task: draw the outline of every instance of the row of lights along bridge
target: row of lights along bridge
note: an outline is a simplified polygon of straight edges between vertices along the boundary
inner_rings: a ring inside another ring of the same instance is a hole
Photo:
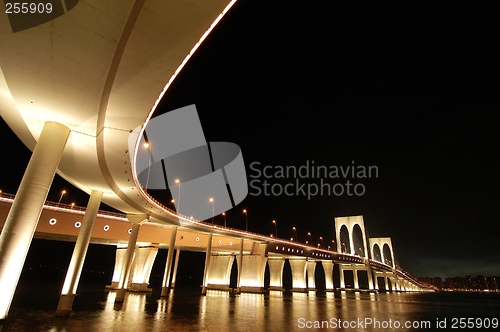
[[[214,213],[215,209],[215,201],[213,197],[209,198],[209,202],[212,203],[212,223],[215,223],[215,217]],[[275,227],[275,234],[270,234],[270,237],[274,237],[278,238],[278,231],[277,224],[276,220],[271,220]],[[248,210],[246,209],[241,210],[245,215],[245,219],[246,231],[248,231]],[[295,238],[291,237],[289,241],[294,241],[294,238],[298,243],[298,237],[297,228],[293,225],[292,230],[295,234]],[[178,201],[177,208],[179,208],[180,202],[180,180],[176,178],[175,183],[179,185],[178,196]],[[307,246],[308,244],[312,245],[313,241],[312,235],[308,231],[307,235],[310,240],[306,240],[305,243]],[[320,243],[316,244],[318,248],[325,248],[323,238],[321,235],[319,238]],[[57,204],[61,204],[63,196],[67,193],[66,190],[62,190]],[[228,227],[227,226],[226,212],[223,212],[222,215],[224,222],[224,227]],[[326,248],[329,250],[334,246],[335,241],[332,239],[332,245],[330,245]],[[174,206],[175,200],[172,198],[171,202]],[[75,205],[75,203],[71,203],[71,210]],[[0,189],[0,195],[3,193]]]

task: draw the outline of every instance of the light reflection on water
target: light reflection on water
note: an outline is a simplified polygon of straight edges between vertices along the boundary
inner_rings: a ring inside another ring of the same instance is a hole
[[[88,291],[75,299],[74,310],[70,319],[53,318],[57,303],[53,304],[55,296],[49,296],[37,302],[31,300],[32,294],[15,302],[8,318],[0,331],[48,331],[52,332],[73,331],[290,331],[305,330],[299,328],[299,319],[306,321],[324,321],[332,318],[344,321],[355,321],[359,319],[372,318],[381,321],[404,321],[427,320],[435,324],[436,319],[470,317],[500,317],[500,294],[401,293],[375,293],[354,292],[318,293],[314,292],[285,295],[280,292],[272,292],[267,295],[246,293],[235,295],[221,291],[209,291],[205,297],[194,291],[177,290],[162,299],[158,292],[146,294],[142,293],[127,293],[124,304],[114,304],[116,292],[99,289]],[[363,330],[370,331],[380,330],[368,326]],[[44,289],[37,294],[43,297]]]

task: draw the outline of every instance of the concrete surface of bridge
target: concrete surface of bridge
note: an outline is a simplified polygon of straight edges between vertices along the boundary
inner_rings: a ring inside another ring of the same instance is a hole
[[[284,257],[290,257],[296,289],[305,289],[305,271],[313,272],[314,267],[306,260],[346,261],[352,269],[370,266],[366,248],[363,255],[356,257],[355,252],[330,257],[331,253],[242,231],[218,227],[177,214],[153,199],[139,183],[135,175],[134,162],[137,149],[129,149],[130,134],[138,127],[144,130],[158,103],[183,66],[235,1],[223,0],[200,1],[126,0],[118,2],[65,0],[58,16],[26,29],[18,29],[13,25],[20,16],[0,14],[0,114],[13,131],[33,153],[14,200],[1,202],[4,224],[0,239],[0,320],[6,317],[33,235],[57,239],[77,239],[59,305],[58,315],[69,315],[89,241],[99,241],[117,245],[127,243],[116,272],[119,276],[117,301],[123,300],[132,267],[141,258],[143,265],[151,263],[151,255],[135,252],[137,243],[148,242],[150,247],[164,246],[207,251],[203,288],[226,283],[227,271],[237,251],[239,268],[238,287],[259,291],[262,287],[262,272],[269,257],[271,271],[281,271]],[[55,172],[91,196],[85,213],[65,208],[44,205]],[[101,201],[125,213],[122,217],[99,214],[98,208]],[[163,287],[169,286],[173,250],[169,250]],[[212,252],[226,253],[211,260]],[[374,269],[384,269],[385,264],[378,262]],[[273,277],[273,286],[280,287],[277,277]],[[331,263],[325,263],[325,268],[331,271]],[[6,204],[12,204],[8,214]]]

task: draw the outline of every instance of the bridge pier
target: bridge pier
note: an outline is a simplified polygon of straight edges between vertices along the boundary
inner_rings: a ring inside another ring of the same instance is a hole
[[[359,282],[358,278],[357,269],[355,265],[353,263],[352,267],[354,283],[354,289],[359,289]]]
[[[99,208],[102,196],[102,192],[94,190],[91,193],[87,207],[75,245],[71,260],[67,272],[55,316],[58,317],[69,317],[72,311],[72,306],[77,289],[88,247],[90,241],[93,228]]]
[[[260,244],[254,243],[251,254],[249,255],[243,255],[241,264],[238,268],[239,272],[241,269],[240,283],[241,291],[246,292],[263,293],[267,291],[264,288],[264,274],[267,261],[266,252],[266,244]]]
[[[240,239],[240,250],[238,258],[238,266],[237,285],[237,293],[241,293],[241,278],[242,272],[241,274],[243,263],[243,253],[244,239]]]
[[[307,263],[306,259],[289,259],[290,264],[292,272],[292,292],[307,292],[306,277],[306,263]]]
[[[167,296],[169,288],[170,282],[171,271],[173,255],[175,248],[175,244],[177,231],[177,227],[173,227],[171,233],[169,245],[168,249],[167,260],[165,270],[164,279],[163,277],[161,296]]]
[[[231,271],[234,259],[234,255],[212,255],[209,268],[208,274],[207,289],[230,290],[230,279]]]
[[[311,261],[308,260],[306,264],[307,276],[307,289],[308,291],[312,291],[316,290],[315,285],[315,275],[316,261],[311,260]]]
[[[334,263],[331,261],[327,261],[323,260],[321,262],[323,266],[325,277],[326,291],[334,291],[333,272],[334,267]]]
[[[118,285],[117,294],[115,299],[115,303],[123,303],[125,295],[132,263],[139,231],[140,225],[148,220],[146,215],[127,215],[127,217],[133,224],[131,233],[129,239],[128,244],[122,266],[122,270],[119,281]]]
[[[393,274],[392,276],[387,277],[390,279],[392,288],[391,290],[392,292],[396,292],[399,291],[397,281]]]
[[[173,272],[171,285],[170,285],[172,289],[175,288],[176,277],[178,266],[180,254],[180,249],[177,249],[176,251],[176,255],[174,264],[174,268]]]
[[[272,259],[268,259],[267,263],[268,262],[270,274],[270,284],[269,286],[270,290],[284,291],[282,290],[284,290],[282,282],[282,277],[285,260],[284,258],[274,258]]]
[[[131,276],[131,280],[130,285],[127,285],[127,290],[138,292],[148,292],[152,290],[148,286],[152,267],[158,251],[158,246],[156,245],[145,247],[140,247],[136,248],[130,274]]]
[[[389,292],[390,291],[388,282],[388,278],[386,273],[384,273],[384,277],[385,287],[386,292]]]
[[[368,277],[368,286],[369,290],[375,290],[373,276],[372,270],[370,264],[369,259],[366,259],[366,263],[365,264]],[[378,287],[377,288],[378,290]]]
[[[115,259],[115,263],[114,270],[112,278],[111,285],[106,286],[106,288],[110,289],[117,290],[123,268],[124,260],[125,262],[126,247],[123,247],[117,246],[116,250]]]
[[[28,251],[45,201],[70,133],[70,129],[63,125],[55,122],[46,122],[43,128],[29,162],[0,236],[0,321],[4,320],[7,316]]]
[[[211,232],[208,236],[207,247],[205,265],[204,270],[204,274],[202,288],[202,295],[206,295],[207,286],[208,280],[208,275],[210,260],[211,256],[212,236]]]
[[[345,281],[343,265],[341,264],[337,264],[339,265],[339,269],[340,285],[340,289],[345,289]]]

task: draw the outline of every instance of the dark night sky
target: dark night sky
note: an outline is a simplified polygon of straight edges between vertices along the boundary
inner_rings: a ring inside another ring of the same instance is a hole
[[[188,63],[165,96],[158,111],[165,112],[187,105],[196,104],[207,141],[227,141],[240,145],[249,175],[255,174],[248,166],[253,162],[260,162],[262,166],[303,166],[307,161],[326,166],[375,165],[379,170],[379,178],[350,180],[365,185],[366,193],[362,196],[316,196],[309,200],[305,197],[250,195],[236,208],[228,212],[228,227],[245,228],[242,208],[249,209],[249,230],[269,234],[275,232],[271,220],[277,219],[280,238],[294,236],[292,225],[298,228],[299,241],[305,242],[308,230],[316,240],[320,235],[328,239],[334,235],[333,217],[363,214],[370,237],[392,237],[397,263],[415,276],[450,276],[472,274],[500,275],[496,206],[499,201],[497,163],[499,137],[498,92],[498,21],[500,6],[494,2],[441,2],[411,1],[398,2],[324,1],[258,1],[239,0]],[[4,158],[15,159],[17,163],[2,163],[1,189],[6,192],[15,192],[30,154],[3,123]],[[57,178],[48,199],[57,201],[59,192],[66,186]],[[86,205],[86,198],[72,189],[64,200],[76,200],[79,205]],[[269,179],[270,183],[286,184],[296,179],[281,180]],[[345,183],[345,179],[325,179],[330,183]],[[301,179],[306,183],[319,183],[317,179]]]

